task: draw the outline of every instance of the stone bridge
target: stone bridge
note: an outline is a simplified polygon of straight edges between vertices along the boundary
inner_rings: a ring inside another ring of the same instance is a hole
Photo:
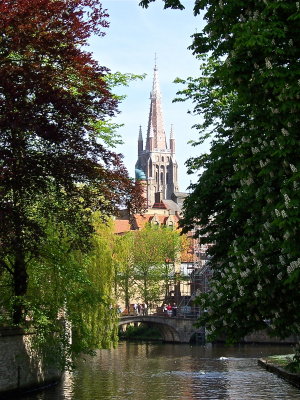
[[[156,327],[161,333],[163,341],[168,342],[185,343],[189,343],[192,338],[199,342],[199,341],[203,342],[205,338],[204,328],[196,328],[194,325],[196,321],[196,318],[173,317],[169,317],[154,315],[150,315],[148,316],[125,316],[120,318],[119,323],[119,327],[130,324],[136,324],[141,323],[146,324],[150,326]]]

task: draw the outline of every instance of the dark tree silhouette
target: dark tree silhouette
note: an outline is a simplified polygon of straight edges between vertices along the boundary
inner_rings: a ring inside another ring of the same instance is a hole
[[[210,292],[200,296],[200,304],[207,312],[203,313],[199,323],[207,326],[212,338],[225,335],[230,340],[238,340],[248,333],[264,328],[274,335],[286,337],[292,334],[299,335],[300,317],[299,311],[300,255],[299,241],[300,235],[300,190],[299,124],[300,116],[300,75],[299,2],[273,0],[246,0],[236,1],[194,0],[194,15],[202,13],[206,24],[202,31],[194,34],[191,49],[200,61],[200,76],[179,81],[186,86],[179,93],[181,100],[193,101],[195,114],[199,115],[196,127],[201,135],[196,146],[208,137],[212,138],[210,152],[188,160],[190,171],[199,173],[199,181],[191,186],[192,192],[184,204],[182,224],[187,231],[194,227],[203,240],[214,245],[210,247],[210,265],[213,272]],[[183,7],[181,0],[164,0],[165,7],[179,8]],[[139,3],[146,8],[153,0],[144,0]],[[300,365],[299,347],[294,361]]]
[[[93,210],[100,210],[103,215],[111,214],[120,203],[129,204],[131,208],[136,208],[132,201],[140,202],[139,190],[129,178],[120,156],[109,150],[97,122],[112,116],[117,112],[118,99],[111,92],[105,80],[109,70],[94,60],[89,52],[82,50],[91,34],[103,35],[103,29],[108,27],[107,14],[98,0],[2,0],[0,6],[0,157],[0,271],[10,271],[13,299],[15,300],[13,322],[20,323],[24,315],[23,298],[27,291],[28,277],[26,265],[29,259],[38,255],[40,242],[43,237],[45,222],[51,213],[77,230],[82,246],[92,229],[89,216]]]

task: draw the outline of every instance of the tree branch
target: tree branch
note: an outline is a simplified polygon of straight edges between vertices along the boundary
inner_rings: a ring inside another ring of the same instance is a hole
[[[1,270],[5,269],[12,275],[13,275],[13,271],[4,260],[0,260],[0,272],[2,272]]]

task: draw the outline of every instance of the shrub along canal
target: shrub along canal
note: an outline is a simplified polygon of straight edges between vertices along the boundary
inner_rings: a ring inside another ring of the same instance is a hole
[[[66,374],[62,382],[55,386],[42,392],[28,394],[21,398],[25,400],[164,400],[171,399],[190,400],[194,399],[209,400],[296,400],[300,400],[300,390],[292,386],[274,374],[267,371],[259,366],[257,360],[268,355],[291,353],[291,347],[287,346],[259,345],[242,345],[236,346],[214,345],[209,344],[205,346],[180,344],[144,343],[121,342],[117,348],[112,350],[99,350],[95,357],[81,357],[78,361],[78,367],[75,372]]]

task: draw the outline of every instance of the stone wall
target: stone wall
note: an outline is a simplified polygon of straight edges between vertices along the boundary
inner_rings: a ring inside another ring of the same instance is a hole
[[[42,359],[32,347],[31,345],[34,334],[25,334],[21,329],[5,328],[0,328],[0,399],[5,398],[4,393],[16,391],[20,392],[32,388],[32,389],[53,382],[60,380],[62,373],[57,367],[45,366]]]
[[[300,389],[300,374],[290,372],[283,368],[282,367],[282,366],[268,360],[262,359],[258,359],[258,364],[267,370],[276,374],[287,381],[294,386]]]
[[[284,344],[294,344],[299,343],[299,337],[293,336],[288,337],[284,339],[281,339],[277,337],[272,337],[268,335],[266,331],[258,331],[244,337],[243,342],[246,343],[253,343]]]

